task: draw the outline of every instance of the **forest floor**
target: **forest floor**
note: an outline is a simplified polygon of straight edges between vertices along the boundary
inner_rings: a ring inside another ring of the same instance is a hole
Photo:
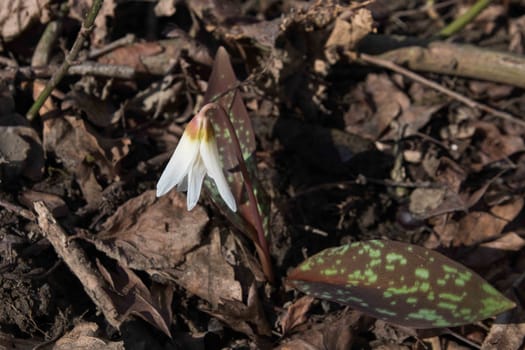
[[[279,1],[193,0],[127,1],[105,0],[86,41],[64,76],[35,116],[27,113],[70,49],[94,0],[47,1],[20,0],[0,3],[0,176],[0,349],[517,349],[524,349],[525,208],[525,4],[521,1],[494,1],[452,36],[439,31],[470,9],[475,1]],[[308,257],[328,248],[373,239],[405,242],[435,250],[474,271],[516,304],[516,308],[495,317],[459,327],[418,330],[375,319],[348,306],[306,296],[286,283],[287,274]],[[185,194],[174,190],[157,199],[154,187],[190,120],[202,107],[215,55],[221,45],[228,51],[255,136],[254,170],[268,200],[265,213],[274,284],[267,283],[268,271],[252,241],[233,224],[230,217],[204,192],[194,210],[187,211]]]

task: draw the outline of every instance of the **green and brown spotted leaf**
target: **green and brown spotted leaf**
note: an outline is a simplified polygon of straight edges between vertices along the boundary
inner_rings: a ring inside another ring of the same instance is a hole
[[[515,307],[514,303],[505,297],[476,273],[456,262],[434,251],[410,244],[391,241],[371,240],[327,249],[309,258],[291,272],[288,277],[289,283],[306,294],[320,298],[349,305],[362,312],[391,323],[420,329],[457,326],[473,323],[490,317]]]
[[[228,53],[224,48],[220,47],[216,54],[204,99],[204,104],[211,102],[218,102],[223,108],[234,127],[254,190],[263,219],[268,217],[267,213],[269,208],[268,201],[257,179],[255,159],[254,155],[256,146],[255,137],[252,124],[238,88],[239,83],[232,67]],[[209,115],[212,121],[221,160],[226,172],[227,180],[238,205],[240,214],[250,225],[255,226],[256,219],[254,218],[255,212],[249,203],[244,184],[244,179],[240,170],[233,139],[229,129],[219,110],[211,109]],[[246,226],[239,217],[226,208],[220,200],[215,200],[226,217],[240,229],[245,232]],[[216,189],[210,181],[205,181],[207,189],[211,194],[212,199],[220,197]],[[267,230],[268,224],[266,219],[264,225]]]
[[[233,70],[228,53],[222,46],[217,51],[211,73],[208,83],[208,87],[204,97],[204,104],[211,102],[218,102],[228,114],[237,134],[241,147],[244,159],[246,160],[252,156],[256,147],[255,137],[252,124],[238,88],[239,83]],[[239,165],[234,152],[226,152],[228,148],[233,148],[232,137],[222,118],[213,118],[213,125],[219,145],[219,152],[223,146],[222,153],[224,165],[226,169],[233,169]]]

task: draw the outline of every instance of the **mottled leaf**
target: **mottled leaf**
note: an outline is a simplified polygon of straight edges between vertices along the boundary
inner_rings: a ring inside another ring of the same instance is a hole
[[[288,281],[298,289],[309,295],[349,305],[357,310],[388,322],[408,327],[424,328],[449,327],[473,323],[495,315],[516,306],[477,274],[458,263],[434,251],[410,244],[391,241],[371,240],[327,249],[307,259],[289,274]]]
[[[247,111],[237,87],[238,81],[233,70],[228,53],[223,47],[220,47],[217,52],[208,84],[208,88],[204,97],[204,103],[217,102],[227,111],[241,145],[244,159],[248,159],[252,155],[255,150],[255,138],[252,125]],[[218,141],[219,147],[223,146],[225,151],[232,142],[232,137],[222,118],[213,118],[213,124]],[[235,168],[238,164],[235,154],[231,152],[221,152],[225,167],[229,169]]]
[[[240,170],[238,159],[236,155],[233,136],[226,124],[225,117],[229,119],[234,127],[253,187],[262,213],[267,211],[267,199],[264,192],[258,183],[254,156],[256,146],[255,137],[252,124],[238,88],[238,81],[232,67],[229,56],[225,49],[220,47],[216,54],[206,93],[204,99],[204,103],[215,102],[221,105],[227,116],[223,115],[222,111],[217,109],[210,109],[209,116],[212,120],[221,160],[226,171],[227,178],[238,205],[240,214],[250,225],[255,226],[256,220],[254,216],[255,212],[246,194],[244,184],[245,180]],[[238,227],[243,225],[239,222],[239,217],[234,217],[229,210],[223,210],[224,214]],[[218,198],[215,187],[207,180],[206,187],[212,194],[212,198]],[[216,201],[220,206],[222,202]],[[264,219],[269,216],[263,215]],[[265,222],[266,228],[269,223]]]

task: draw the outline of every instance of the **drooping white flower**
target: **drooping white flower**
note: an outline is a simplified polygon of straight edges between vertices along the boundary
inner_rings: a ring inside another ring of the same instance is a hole
[[[187,209],[190,210],[194,208],[199,198],[204,178],[206,174],[213,179],[220,195],[229,208],[235,212],[237,209],[236,203],[226,179],[221,165],[214,131],[209,119],[205,114],[207,109],[206,105],[188,124],[174,152],[162,174],[157,184],[157,197],[164,195],[177,185],[177,191],[187,191]]]

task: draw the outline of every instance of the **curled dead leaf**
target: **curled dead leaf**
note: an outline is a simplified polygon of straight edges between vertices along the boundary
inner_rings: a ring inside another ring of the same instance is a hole
[[[287,334],[291,330],[302,323],[306,322],[307,318],[306,314],[310,309],[315,298],[305,295],[300,298],[288,307],[288,308],[284,314],[280,319],[281,327],[283,334]]]

